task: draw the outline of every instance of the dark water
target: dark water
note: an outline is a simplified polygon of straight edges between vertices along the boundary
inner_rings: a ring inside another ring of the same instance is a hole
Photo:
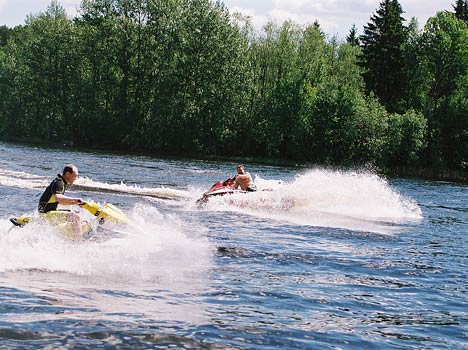
[[[174,348],[197,349],[468,349],[467,269],[468,194],[466,185],[402,179],[384,179],[369,173],[342,172],[317,169],[303,170],[245,164],[259,187],[274,189],[253,194],[216,198],[201,210],[193,203],[215,181],[232,176],[237,164],[231,163],[155,159],[144,157],[89,153],[29,147],[0,143],[0,192],[3,199],[0,206],[0,349],[156,349]],[[69,161],[79,166],[80,178],[68,194],[103,203],[112,203],[124,210],[132,221],[122,237],[99,241],[71,242],[60,237],[54,229],[44,224],[33,224],[11,231],[10,216],[33,212],[41,191]]]

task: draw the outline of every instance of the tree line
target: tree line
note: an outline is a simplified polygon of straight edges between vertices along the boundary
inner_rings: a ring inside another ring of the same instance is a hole
[[[160,154],[264,157],[330,165],[347,165],[372,164],[382,168],[408,166],[463,170],[468,168],[468,0],[457,0],[452,11],[441,11],[430,18],[421,30],[413,17],[406,26],[402,8],[397,0],[383,0],[359,37],[354,25],[345,41],[325,35],[318,22],[305,26],[289,21],[268,24],[260,31],[254,28],[248,17],[230,13],[221,1],[205,0],[83,0],[77,17],[70,19],[57,1],[52,1],[44,12],[27,17],[25,24],[14,28],[0,27],[0,134],[1,138],[38,140],[90,147],[145,151]]]

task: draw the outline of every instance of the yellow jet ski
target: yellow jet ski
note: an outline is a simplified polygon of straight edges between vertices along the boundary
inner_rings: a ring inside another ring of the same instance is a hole
[[[56,211],[42,214],[40,212],[38,216],[23,215],[16,218],[10,218],[10,220],[16,227],[22,227],[31,222],[47,222],[55,227],[57,227],[62,236],[68,239],[74,239],[74,235],[73,224],[65,219],[67,211]],[[79,206],[86,210],[96,217],[99,225],[110,223],[117,224],[121,226],[129,225],[129,220],[123,211],[109,203],[102,205],[92,202],[86,202]],[[82,221],[82,226],[83,238],[87,238],[94,235],[93,225],[87,221]],[[97,231],[104,231],[101,226]]]
[[[79,207],[81,207],[89,212],[93,215],[98,218],[101,223],[108,222],[119,223],[117,224],[125,225],[129,224],[129,220],[122,210],[113,205],[109,203],[105,204],[101,206],[100,204],[92,202],[86,202]]]

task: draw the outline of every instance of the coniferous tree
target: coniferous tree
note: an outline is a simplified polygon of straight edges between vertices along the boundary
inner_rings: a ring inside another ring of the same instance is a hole
[[[353,46],[359,46],[359,39],[357,35],[357,29],[355,24],[353,24],[347,37],[346,38],[347,43]]]
[[[455,4],[453,7],[455,11],[455,15],[458,19],[463,20],[468,26],[468,0],[457,0]]]
[[[315,28],[320,34],[323,38],[325,38],[325,34],[322,30],[319,22],[317,21],[319,20],[315,20],[313,24],[313,28]]]
[[[385,0],[380,3],[380,7],[375,14],[371,17],[371,21],[364,28],[364,33],[360,38],[362,45],[362,59],[361,63],[366,70],[364,76],[368,92],[374,92],[382,103],[391,112],[398,109],[397,105],[403,94],[404,88],[404,67],[402,51],[403,45],[406,39],[406,30],[403,24],[404,18],[401,16],[403,11],[401,6],[397,0]]]

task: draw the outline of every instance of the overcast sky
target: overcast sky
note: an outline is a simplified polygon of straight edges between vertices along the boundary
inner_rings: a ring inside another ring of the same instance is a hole
[[[353,24],[357,26],[359,34],[361,35],[363,26],[367,24],[371,15],[375,13],[380,4],[380,0],[225,0],[224,2],[232,12],[239,12],[251,16],[255,26],[259,29],[271,19],[280,23],[287,19],[291,19],[300,24],[313,23],[316,19],[320,23],[322,30],[329,36],[337,34],[340,38],[344,38]],[[6,25],[10,27],[24,23],[27,15],[44,11],[50,3],[50,0],[0,0],[0,25]],[[403,17],[408,20],[413,17],[417,18],[421,28],[425,23],[427,19],[439,11],[446,10],[452,11],[455,0],[399,0],[404,12]],[[71,17],[76,15],[80,0],[61,0],[60,3]]]

